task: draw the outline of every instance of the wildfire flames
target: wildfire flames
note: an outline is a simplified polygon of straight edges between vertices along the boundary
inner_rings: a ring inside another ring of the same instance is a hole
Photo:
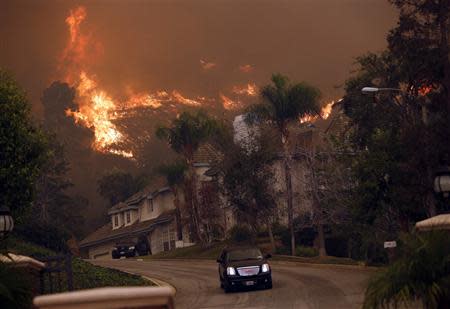
[[[336,102],[334,101],[331,102],[327,104],[323,107],[322,108],[320,112],[320,115],[307,115],[301,118],[300,119],[300,123],[313,122],[319,118],[326,119],[330,116],[333,107]]]
[[[130,93],[126,100],[119,102],[100,87],[95,75],[89,72],[89,66],[102,51],[101,44],[92,40],[92,35],[81,32],[81,26],[87,15],[86,8],[81,6],[71,11],[65,21],[69,28],[69,39],[60,59],[59,70],[63,72],[63,79],[77,89],[78,110],[66,110],[66,115],[74,118],[75,122],[92,129],[95,136],[93,148],[102,152],[107,152],[131,158],[134,154],[130,151],[121,150],[117,146],[127,138],[116,126],[113,121],[127,114],[128,110],[142,107],[158,109],[165,103],[176,103],[189,106],[199,106],[208,100],[202,96],[194,99],[185,97],[179,91],[174,90],[170,93],[164,90],[160,90],[153,93]],[[202,61],[202,66],[206,69],[212,68],[216,64]]]
[[[100,86],[100,81],[92,71],[94,65],[100,56],[104,53],[102,45],[98,42],[93,40],[93,34],[81,30],[84,21],[87,17],[86,7],[81,6],[71,10],[65,21],[68,27],[69,35],[67,44],[62,53],[58,67],[61,79],[77,89],[77,102],[78,108],[74,110],[70,109],[66,110],[66,115],[73,118],[75,122],[91,129],[94,133],[95,140],[91,146],[97,151],[119,155],[130,158],[134,157],[133,151],[127,150],[125,141],[129,141],[129,136],[116,125],[117,121],[132,116],[136,108],[147,108],[155,111],[165,107],[169,107],[170,112],[177,113],[177,105],[198,107],[213,103],[216,99],[210,99],[200,96],[193,98],[188,98],[177,90],[168,91],[164,90],[159,90],[152,92],[135,92],[128,89],[125,99],[119,100],[115,98]],[[231,94],[238,97],[231,97],[220,92],[218,95],[224,109],[229,110],[236,109],[242,106],[241,96],[254,97],[258,94],[257,86],[253,83],[231,87]],[[201,69],[208,70],[217,67],[216,63],[200,60]],[[333,101],[322,109],[321,118],[327,118],[331,111]],[[246,64],[239,67],[239,71],[246,73],[253,71],[253,66]],[[318,116],[307,116],[299,121],[303,122],[315,120]]]
[[[248,84],[244,86],[234,86],[232,90],[233,93],[242,95],[243,94],[250,96],[256,96],[257,94],[257,88],[255,84],[254,83],[252,84]]]
[[[244,73],[249,73],[253,71],[253,66],[249,64],[247,64],[239,66],[239,70]]]
[[[418,89],[418,94],[421,96],[425,96],[427,95],[434,89],[433,86],[423,86]]]
[[[231,110],[237,108],[239,104],[239,101],[237,102],[224,95],[221,92],[220,97],[221,98],[223,107],[227,110]]]

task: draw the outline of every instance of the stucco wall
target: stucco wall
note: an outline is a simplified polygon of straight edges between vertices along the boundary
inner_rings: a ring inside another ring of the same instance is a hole
[[[140,206],[140,221],[144,221],[153,219],[158,217],[164,212],[169,210],[174,209],[173,196],[172,191],[166,191],[159,194],[154,198],[152,200],[146,199],[144,201]],[[153,200],[153,211],[150,211],[150,204]]]
[[[112,249],[115,244],[114,242],[108,242],[106,243],[94,246],[89,248],[89,258],[92,259],[111,259],[111,255]]]
[[[138,219],[138,210],[128,210],[123,212],[124,224],[124,226],[129,226],[135,223]],[[128,223],[126,222],[127,214],[128,213],[130,213],[130,223]]]

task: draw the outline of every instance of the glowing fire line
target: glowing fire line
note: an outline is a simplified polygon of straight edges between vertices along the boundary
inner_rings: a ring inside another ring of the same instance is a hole
[[[333,107],[336,102],[334,101],[332,101],[321,108],[320,115],[306,115],[298,120],[302,123],[312,122],[316,121],[319,117],[323,119],[327,119],[331,114]]]
[[[71,11],[65,21],[69,28],[69,39],[67,45],[62,54],[60,61],[59,69],[64,71],[64,80],[77,88],[78,110],[66,110],[66,115],[74,118],[75,122],[92,129],[95,137],[92,147],[101,152],[108,152],[130,158],[134,156],[132,152],[118,149],[119,145],[125,141],[127,137],[121,133],[112,121],[118,118],[120,114],[126,114],[126,111],[134,108],[143,107],[158,109],[167,101],[190,106],[200,106],[208,99],[201,97],[195,99],[187,98],[175,89],[170,93],[162,90],[151,93],[131,93],[126,101],[120,102],[115,101],[105,90],[99,87],[94,75],[88,73],[87,64],[90,56],[86,49],[92,45],[97,48],[98,43],[92,43],[90,35],[86,35],[81,32],[81,25],[87,16],[86,9],[81,6]],[[93,47],[94,51],[99,49]]]

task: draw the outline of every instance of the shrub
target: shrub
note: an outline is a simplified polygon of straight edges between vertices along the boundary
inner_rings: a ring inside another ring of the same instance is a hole
[[[70,235],[60,227],[53,225],[49,223],[44,223],[37,221],[32,221],[25,225],[20,225],[15,229],[15,233],[22,239],[32,243],[46,248],[52,250],[60,252],[69,252],[66,242]]]
[[[315,257],[319,255],[319,253],[317,249],[313,247],[297,246],[296,249],[296,254],[297,256],[306,257]]]
[[[229,240],[234,243],[243,243],[254,244],[256,239],[256,235],[255,234],[248,226],[242,225],[235,225],[237,226],[232,227],[228,233],[228,240]]]
[[[299,245],[308,246],[312,246],[313,244],[316,233],[313,228],[302,228],[295,232],[295,236],[296,244]],[[281,226],[282,227],[277,227],[276,234],[274,233],[276,235],[280,238],[281,241],[283,246],[290,248],[291,244],[291,237],[289,228]]]
[[[4,263],[0,263],[0,308],[31,308],[32,296],[32,287],[30,283],[29,277],[20,269],[14,268]]]
[[[449,287],[450,269],[450,239],[448,236],[448,231],[430,231],[432,232],[423,233],[416,235],[403,235],[400,244],[397,248],[399,255],[398,259],[371,279],[365,293],[365,298],[363,308],[369,308],[371,309],[391,307],[396,308],[400,305],[406,308],[415,302],[421,302],[424,308],[447,308],[450,301],[450,291]]]

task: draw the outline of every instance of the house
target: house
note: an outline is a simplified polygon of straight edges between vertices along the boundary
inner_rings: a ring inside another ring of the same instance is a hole
[[[185,209],[181,209],[181,222],[176,222],[174,196],[172,190],[168,187],[164,178],[158,178],[145,188],[124,201],[113,206],[108,212],[109,222],[92,233],[80,242],[81,255],[90,259],[109,258],[115,245],[120,243],[127,242],[137,243],[138,241],[147,241],[151,254],[172,250],[177,247],[183,247],[193,245],[189,236],[189,230],[185,222],[188,222],[188,213]],[[218,154],[211,145],[207,144],[200,147],[194,157],[194,165],[197,176],[199,190],[214,179],[209,172],[213,161],[217,159]],[[177,224],[182,225],[182,239],[177,239]],[[184,196],[179,196],[181,202]]]
[[[148,242],[151,253],[156,253],[169,250],[175,247],[176,235],[175,209],[173,205],[173,194],[169,188],[163,185],[163,179],[159,179],[143,190],[135,194],[125,201],[117,204],[108,211],[109,218],[109,222],[88,236],[80,242],[80,250],[83,256],[93,259],[102,258],[111,258],[111,253],[114,246],[119,243],[128,242],[136,243],[143,239]],[[184,241],[189,242],[186,238]]]
[[[293,193],[293,204],[294,218],[300,217],[307,218],[313,216],[313,203],[311,189],[311,171],[307,159],[311,153],[322,147],[326,147],[327,142],[331,135],[340,137],[344,134],[347,126],[347,120],[341,107],[341,103],[334,104],[330,115],[327,119],[318,118],[313,123],[307,124],[294,123],[289,126],[290,136],[291,178]],[[277,221],[285,225],[288,223],[285,174],[282,147],[279,134],[275,129],[265,133],[267,138],[280,150],[277,155],[277,159],[271,164],[275,179],[275,191],[277,203],[277,210],[272,221]],[[233,122],[235,142],[239,143],[246,148],[253,147],[255,141],[254,136],[258,134],[258,128],[245,123],[243,115],[238,115]],[[237,222],[232,217],[229,222]]]

